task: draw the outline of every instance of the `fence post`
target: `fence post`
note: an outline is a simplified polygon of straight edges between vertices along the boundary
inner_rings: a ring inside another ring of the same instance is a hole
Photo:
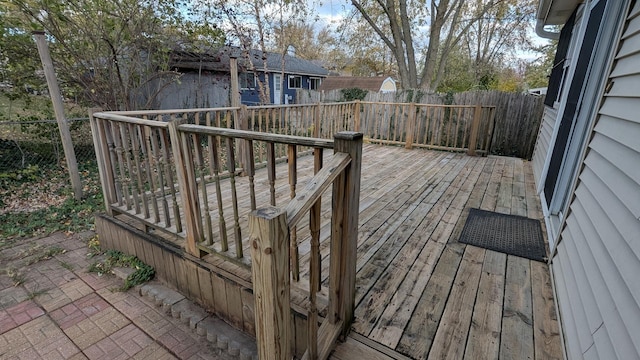
[[[334,152],[348,153],[351,158],[351,162],[344,171],[336,179],[333,184],[331,237],[330,250],[330,270],[329,303],[328,319],[333,324],[343,321],[342,335],[346,335],[350,328],[353,317],[355,297],[356,260],[358,228],[361,166],[363,134],[352,132],[340,132],[334,135]]]
[[[355,112],[354,117],[354,131],[359,132],[360,132],[361,122],[360,115],[361,107],[361,103],[360,99],[355,101],[354,112]]]
[[[74,193],[74,198],[79,201],[83,195],[83,186],[79,174],[77,161],[69,128],[64,113],[64,109],[52,62],[49,51],[43,31],[34,31],[33,33],[43,67],[58,126],[70,178]]]
[[[468,150],[467,154],[470,156],[475,156],[476,152],[478,136],[479,128],[481,120],[481,114],[482,108],[480,104],[477,104],[475,107],[473,120],[470,134]]]
[[[198,242],[202,241],[204,232],[202,228],[201,213],[195,180],[193,172],[193,164],[192,159],[188,158],[186,152],[189,147],[186,137],[184,137],[179,133],[178,128],[181,122],[180,120],[172,120],[168,125],[176,171],[179,189],[181,196],[186,225],[186,237],[185,250],[190,254],[198,258],[203,256],[203,252],[197,248]]]
[[[406,130],[406,143],[405,148],[408,149],[412,149],[412,148],[416,126],[416,105],[413,101],[409,106],[409,112],[405,128]]]
[[[290,339],[292,331],[291,327],[290,312],[289,238],[286,214],[283,210],[275,207],[265,207],[252,212],[249,217],[249,225],[251,248],[253,289],[255,301],[255,328],[259,359],[291,359]]]
[[[108,215],[113,216],[111,204],[115,202],[115,186],[108,146],[103,131],[101,131],[102,125],[94,118],[93,114],[102,110],[98,108],[91,108],[89,111],[89,115],[92,137],[98,166],[99,176],[101,180],[103,196],[105,205],[105,209]]]
[[[489,125],[487,131],[484,149],[486,151],[484,156],[488,156],[490,154],[491,150],[495,121],[496,108],[495,106],[488,108],[490,109],[489,120]]]
[[[318,139],[321,135],[321,122],[320,118],[321,114],[321,104],[322,103],[318,102],[315,107],[314,112],[314,129],[313,136]]]

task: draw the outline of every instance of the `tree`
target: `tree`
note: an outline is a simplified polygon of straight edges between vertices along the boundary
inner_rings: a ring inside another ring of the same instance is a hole
[[[485,36],[484,26],[476,26],[480,21],[485,19],[500,20],[494,16],[501,13],[496,7],[506,0],[479,0],[472,2],[461,0],[433,0],[429,1],[419,0],[350,0],[361,16],[390,50],[396,61],[401,82],[405,88],[413,88],[436,89],[442,80],[450,54],[475,25],[478,30],[476,36]],[[422,32],[426,27],[429,32]]]
[[[59,79],[67,94],[76,91],[81,97],[92,105],[111,110],[127,110],[150,107],[159,92],[168,84],[178,79],[180,75],[170,69],[170,51],[175,48],[196,47],[203,43],[220,44],[224,38],[222,32],[214,26],[189,20],[182,12],[178,0],[125,0],[117,1],[95,0],[73,0],[62,2],[54,0],[16,0],[4,7],[3,44],[14,44],[2,50],[9,59],[9,68],[18,68],[20,62],[25,61],[30,64],[37,58],[37,52],[16,56],[8,51],[14,52],[16,44],[30,37],[30,30],[44,30],[49,36],[51,51]],[[30,74],[32,67],[24,71]],[[12,81],[17,81],[18,77],[14,76]]]
[[[553,41],[538,48],[538,52],[542,53],[542,55],[532,62],[523,64],[524,70],[524,78],[527,88],[533,88],[546,87],[548,84],[557,46],[557,41]]]
[[[471,65],[477,82],[480,83],[483,78],[492,77],[501,70],[505,63],[514,58],[517,52],[532,49],[533,47],[529,38],[529,34],[536,9],[537,1],[530,0],[526,1],[508,0],[503,0],[490,8],[471,25],[461,39],[461,44],[467,49],[469,56],[473,61]],[[475,7],[482,8],[482,1],[477,0]]]
[[[340,47],[345,54],[349,54],[343,66],[343,70],[350,71],[352,76],[382,76],[380,75],[394,76],[398,74],[397,66],[393,60],[393,56],[383,41],[375,36],[371,37],[371,30],[369,25],[365,22],[353,20],[358,16],[357,12],[352,12],[349,16],[338,29]]]
[[[214,0],[213,3],[206,1],[199,3],[200,7],[208,8],[212,3],[215,8],[220,9],[225,22],[230,26],[225,29],[242,50],[249,71],[267,73],[267,55],[270,49],[274,49],[281,54],[281,80],[284,80],[285,58],[290,43],[281,42],[280,47],[275,48],[278,36],[284,40],[285,29],[290,27],[308,14],[306,2],[302,0]],[[264,79],[257,78],[260,98],[262,103],[270,103],[269,77],[265,75]],[[261,52],[262,68],[256,68],[251,58],[257,54],[253,51],[256,47]],[[280,96],[285,96],[283,91]]]

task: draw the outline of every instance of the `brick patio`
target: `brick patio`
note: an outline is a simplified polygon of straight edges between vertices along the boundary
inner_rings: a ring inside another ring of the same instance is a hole
[[[138,290],[132,289],[127,292],[112,291],[122,285],[122,280],[112,276],[99,276],[86,270],[95,259],[88,259],[86,241],[92,234],[88,233],[68,237],[62,234],[31,240],[26,240],[0,249],[0,329],[0,358],[5,359],[177,359],[227,359],[229,355],[221,352],[216,343],[208,342],[206,336],[199,335],[180,319],[173,318],[151,300],[141,296]],[[53,246],[62,247],[65,252],[50,259],[33,262],[34,252],[47,249]]]

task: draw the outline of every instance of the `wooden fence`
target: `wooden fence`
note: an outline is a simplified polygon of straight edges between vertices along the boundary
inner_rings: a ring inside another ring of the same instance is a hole
[[[490,154],[513,156],[528,159],[532,156],[544,108],[543,97],[536,95],[510,92],[490,91],[472,91],[453,94],[442,94],[426,93],[421,90],[404,90],[394,93],[384,93],[370,92],[364,97],[363,102],[387,103],[413,103],[425,105],[458,105],[473,106],[478,104],[495,107],[495,123],[489,149]],[[333,103],[342,101],[342,94],[338,89],[322,93],[317,91],[299,90],[296,98],[299,104]]]
[[[401,145],[409,148],[413,147],[486,154],[492,134],[495,112],[495,108],[490,106],[464,105],[435,105],[429,104],[352,101],[350,102],[248,107],[243,108],[241,117],[246,123],[243,128],[265,132],[330,139],[333,134],[342,131],[355,131],[363,133],[367,141],[391,145]],[[279,150],[278,155],[284,154],[284,150]]]
[[[339,131],[333,140],[290,135],[303,128],[308,118],[299,114],[310,109],[285,108],[279,113],[273,109],[222,108],[167,111],[94,113],[90,118],[107,212],[112,216],[119,214],[132,217],[151,227],[183,238],[185,252],[198,258],[210,253],[251,267],[255,302],[255,325],[260,358],[290,358],[290,278],[301,283],[301,266],[308,277],[308,346],[304,359],[327,358],[338,336],[348,331],[353,318],[360,174],[363,134]],[[332,194],[328,211],[331,215],[329,273],[321,275],[320,230],[323,194],[331,188]],[[289,181],[290,197],[277,208],[275,183],[278,148],[284,148],[282,156],[288,160],[286,177]],[[313,149],[314,175],[301,189],[297,187],[297,158],[301,149]],[[322,287],[328,298],[327,314],[319,326],[318,297]],[[303,265],[298,257],[298,238],[305,238],[311,248]],[[261,164],[267,167],[267,181],[255,182],[255,168]],[[241,220],[249,222],[249,236],[243,236]],[[239,130],[234,127],[258,126],[258,131]],[[333,154],[324,159],[324,149],[333,149]],[[345,105],[334,110],[347,113]],[[323,133],[319,127],[315,127],[315,135]],[[299,126],[292,126],[294,119],[300,121]],[[239,201],[239,192],[246,194]],[[264,155],[256,154],[264,148]]]

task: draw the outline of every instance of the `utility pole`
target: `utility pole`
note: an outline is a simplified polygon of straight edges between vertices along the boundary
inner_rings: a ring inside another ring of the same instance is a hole
[[[32,31],[36,43],[43,67],[58,126],[59,132],[61,137],[63,148],[73,190],[75,199],[80,200],[83,194],[83,190],[72,140],[68,125],[64,113],[63,104],[48,46],[46,40],[44,31]]]

